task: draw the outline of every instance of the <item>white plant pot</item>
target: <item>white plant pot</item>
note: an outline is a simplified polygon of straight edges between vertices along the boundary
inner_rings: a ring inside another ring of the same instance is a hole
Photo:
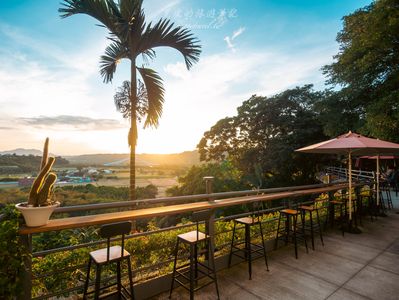
[[[47,224],[50,217],[53,212],[60,204],[61,203],[57,202],[55,204],[47,206],[35,207],[29,207],[27,206],[27,202],[22,203],[16,204],[16,207],[22,214],[28,227],[35,227],[42,226]]]

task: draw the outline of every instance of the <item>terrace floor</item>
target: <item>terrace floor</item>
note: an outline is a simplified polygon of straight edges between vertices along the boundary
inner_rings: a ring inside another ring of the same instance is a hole
[[[269,252],[269,264],[270,272],[267,272],[263,260],[259,259],[254,262],[252,280],[248,280],[247,263],[240,263],[230,268],[218,272],[219,287],[221,299],[319,299],[399,299],[399,202],[396,198],[395,205],[396,209],[389,212],[387,217],[380,217],[372,223],[369,218],[363,219],[362,234],[353,234],[345,233],[345,237],[338,231],[329,231],[324,237],[325,247],[318,241],[315,252],[310,249],[307,255],[303,246],[299,248],[299,259],[295,259],[293,247],[284,247],[276,251]],[[211,285],[196,293],[195,299],[216,299],[215,286]],[[188,292],[180,288],[174,290],[172,299],[189,299]],[[168,299],[168,294],[164,293],[154,299]]]

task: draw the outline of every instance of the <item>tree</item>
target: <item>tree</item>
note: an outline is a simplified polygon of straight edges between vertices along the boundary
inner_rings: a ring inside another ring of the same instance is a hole
[[[313,91],[311,84],[286,91],[268,98],[254,95],[237,109],[237,115],[220,120],[210,130],[206,132],[198,145],[201,160],[210,161],[219,161],[229,158],[244,173],[244,180],[251,182],[254,187],[264,187],[306,183],[313,181],[314,175],[317,165],[320,160],[318,156],[309,157],[299,153],[295,153],[294,150],[306,145],[321,141],[326,138],[318,115],[314,110],[314,102],[323,97],[323,93]]]
[[[322,69],[328,77],[328,83],[338,91],[324,107],[327,113],[332,112],[332,120],[343,120],[336,111],[339,107],[347,119],[342,122],[352,126],[351,130],[359,130],[366,134],[385,139],[399,141],[399,4],[397,0],[378,0],[363,8],[343,18],[344,23],[343,30],[337,34],[337,40],[340,45],[339,53],[334,56],[335,61]]]
[[[206,176],[214,176],[213,187],[213,192],[222,192],[246,189],[250,189],[249,185],[242,182],[242,174],[230,161],[224,161],[220,163],[211,163],[192,166],[185,175],[179,177],[178,180],[179,185],[170,188],[166,191],[169,196],[178,196],[200,194],[204,194],[206,191],[205,183],[203,178]]]
[[[137,68],[137,61],[141,55],[145,63],[156,57],[154,48],[163,46],[175,48],[183,55],[187,69],[198,61],[201,50],[198,39],[195,38],[189,30],[176,25],[167,19],[161,19],[154,24],[146,24],[144,12],[142,8],[142,0],[120,0],[116,3],[112,0],[64,0],[60,9],[61,17],[65,18],[77,14],[86,14],[98,20],[109,32],[109,39],[112,43],[105,49],[105,53],[100,60],[100,72],[105,83],[111,82],[119,62],[123,59],[130,60],[131,77],[130,82],[130,118],[131,124],[129,134],[130,156],[130,199],[135,200],[135,152],[137,140],[137,119],[138,115],[137,80],[137,70],[140,75],[144,84],[148,99],[147,116],[143,127],[157,126],[162,113],[162,107],[164,100],[164,90],[162,80],[157,72],[144,66]]]

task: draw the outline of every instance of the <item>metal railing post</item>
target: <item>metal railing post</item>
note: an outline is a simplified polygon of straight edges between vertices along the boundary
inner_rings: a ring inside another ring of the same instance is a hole
[[[215,213],[213,209],[210,217],[208,221],[205,225],[205,230],[206,234],[210,236],[211,242],[213,244],[213,248],[212,246],[211,249],[215,249],[215,242],[214,238],[215,234],[214,224],[215,220]],[[206,176],[202,178],[205,180],[206,194],[212,194],[213,192],[213,183],[214,177],[212,176]],[[208,201],[213,203],[214,199],[210,197],[209,196]],[[209,256],[207,252],[205,258],[207,261],[209,258]]]
[[[31,291],[32,293],[32,236],[33,235],[29,234],[27,235],[21,235],[20,238],[20,243],[23,248],[29,255],[26,256],[24,260],[24,270],[22,276],[22,290],[17,299],[20,300],[24,300],[33,298],[32,297]]]

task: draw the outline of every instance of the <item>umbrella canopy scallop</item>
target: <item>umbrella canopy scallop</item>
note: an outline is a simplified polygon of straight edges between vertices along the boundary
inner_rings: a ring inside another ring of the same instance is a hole
[[[367,137],[350,131],[347,133],[339,136],[333,139],[325,141],[305,147],[295,150],[299,152],[315,153],[336,154],[347,154],[351,153],[355,155],[367,155],[390,154],[395,154],[399,153],[399,144],[394,143],[377,139]]]

